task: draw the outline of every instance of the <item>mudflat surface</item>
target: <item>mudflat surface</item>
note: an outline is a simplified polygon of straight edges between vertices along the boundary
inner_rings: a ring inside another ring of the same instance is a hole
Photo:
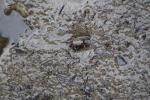
[[[149,100],[150,98],[150,5],[149,0],[72,0],[19,0],[23,4],[32,12],[28,17],[22,19],[30,29],[28,29],[19,36],[17,45],[7,47],[6,50],[0,59],[0,99],[3,100]],[[6,2],[6,6],[15,2],[12,0]],[[5,29],[0,24],[0,28]],[[14,12],[18,15],[20,13]]]

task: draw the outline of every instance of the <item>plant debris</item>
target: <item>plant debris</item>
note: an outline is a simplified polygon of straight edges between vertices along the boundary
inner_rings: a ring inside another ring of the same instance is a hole
[[[0,56],[3,52],[3,49],[6,47],[9,42],[9,39],[4,37],[0,36]]]

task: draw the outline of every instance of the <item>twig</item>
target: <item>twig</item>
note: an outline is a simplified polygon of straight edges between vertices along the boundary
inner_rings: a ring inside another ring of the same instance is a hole
[[[59,16],[61,14],[65,6],[66,5],[63,5],[60,10],[59,12]]]

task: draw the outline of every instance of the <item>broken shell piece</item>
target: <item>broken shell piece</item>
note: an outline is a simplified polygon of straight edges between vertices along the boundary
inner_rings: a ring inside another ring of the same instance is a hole
[[[22,17],[26,17],[30,14],[29,13],[27,9],[24,4],[17,2],[19,3],[15,3],[8,6],[9,7],[4,9],[4,14],[6,15],[10,15],[13,10],[14,10],[19,13]]]
[[[115,57],[115,61],[117,65],[122,66],[127,64],[127,61],[120,55],[119,55]]]

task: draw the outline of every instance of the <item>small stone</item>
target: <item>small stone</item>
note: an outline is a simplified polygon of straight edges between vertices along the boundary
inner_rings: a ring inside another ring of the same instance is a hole
[[[4,10],[4,14],[8,16],[9,15],[12,13],[12,9],[8,8],[5,8]]]
[[[115,63],[116,61],[117,65],[122,66],[127,64],[127,61],[124,59],[125,58],[120,55],[119,55],[115,57]]]

